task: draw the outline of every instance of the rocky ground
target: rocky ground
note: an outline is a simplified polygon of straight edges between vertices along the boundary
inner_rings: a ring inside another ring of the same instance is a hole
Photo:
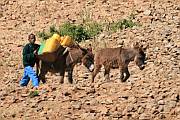
[[[44,120],[48,119],[53,120],[114,120],[157,120],[161,119],[166,120],[176,120],[180,119],[180,104],[179,100],[180,86],[180,0],[98,0],[100,1],[92,0],[31,0],[0,0],[0,7],[0,73],[1,77],[0,94],[0,120],[32,120],[36,119],[40,120]],[[90,81],[91,75],[84,66],[76,66],[74,73],[75,83],[71,85],[67,83],[60,85],[57,76],[49,74],[47,77],[48,82],[44,85],[45,91],[41,91],[40,95],[36,97],[30,98],[29,95],[31,88],[31,84],[26,88],[20,88],[18,83],[23,73],[22,61],[21,60],[22,46],[27,43],[27,35],[32,32],[35,33],[44,29],[48,29],[50,25],[55,24],[59,25],[65,21],[69,21],[77,23],[81,23],[83,18],[90,14],[92,19],[101,22],[110,22],[125,18],[134,13],[134,21],[139,22],[141,26],[119,31],[115,33],[105,32],[101,34],[96,38],[90,41],[93,45],[94,51],[104,46],[111,47],[116,47],[121,45],[128,46],[137,41],[144,45],[148,45],[147,54],[147,64],[145,69],[141,71],[132,62],[129,67],[131,75],[128,81],[124,83],[119,82],[119,77],[118,70],[111,70],[111,81],[108,82],[104,81],[103,70],[97,75],[94,88],[90,86]]]

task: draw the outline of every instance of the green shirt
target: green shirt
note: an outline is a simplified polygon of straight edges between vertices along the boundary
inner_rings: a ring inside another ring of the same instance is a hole
[[[33,44],[29,43],[27,44],[26,44],[23,50],[23,63],[24,67],[29,66],[34,67],[36,60],[34,53],[34,51],[38,49],[39,47],[39,45],[37,44]]]

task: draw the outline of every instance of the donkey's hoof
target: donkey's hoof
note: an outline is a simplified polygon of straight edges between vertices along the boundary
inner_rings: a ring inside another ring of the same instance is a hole
[[[73,84],[73,80],[69,80],[67,81],[71,84]]]
[[[93,80],[92,78],[91,83],[94,83],[94,79]]]
[[[106,79],[103,81],[107,82],[110,82],[110,79]]]
[[[46,80],[41,80],[44,85],[46,82]]]
[[[65,82],[63,81],[58,82],[61,84],[62,84]]]
[[[126,80],[125,79],[121,79],[121,82],[126,82]]]
[[[93,88],[94,88],[95,84],[94,83],[90,83],[90,87]]]

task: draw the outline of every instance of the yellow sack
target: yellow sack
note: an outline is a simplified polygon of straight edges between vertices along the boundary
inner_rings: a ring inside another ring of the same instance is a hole
[[[58,34],[54,34],[51,38],[47,39],[43,49],[43,52],[41,53],[51,53],[55,51],[59,48],[60,44],[59,45],[60,36]]]
[[[75,43],[73,39],[69,36],[63,36],[65,37],[61,37],[60,41],[59,41],[62,46],[66,46],[69,47],[74,45]]]

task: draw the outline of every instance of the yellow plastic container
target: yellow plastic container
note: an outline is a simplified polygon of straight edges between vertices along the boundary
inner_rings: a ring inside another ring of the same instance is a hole
[[[43,52],[41,53],[51,53],[55,51],[59,48],[60,44],[59,45],[60,36],[58,34],[54,34],[51,38],[47,39],[43,49]]]
[[[60,42],[61,38],[58,34],[53,34],[53,36],[45,41],[45,42],[42,43],[38,52],[38,55],[39,59],[44,60],[42,61],[53,62],[56,60],[57,56],[56,51],[59,47],[60,45],[59,40]]]
[[[52,34],[54,35],[50,38],[60,40],[61,39],[60,35],[59,35],[55,33],[56,34]]]
[[[63,36],[65,37],[61,37],[60,41],[59,41],[62,46],[66,46],[69,47],[75,44],[73,39],[69,36]]]

